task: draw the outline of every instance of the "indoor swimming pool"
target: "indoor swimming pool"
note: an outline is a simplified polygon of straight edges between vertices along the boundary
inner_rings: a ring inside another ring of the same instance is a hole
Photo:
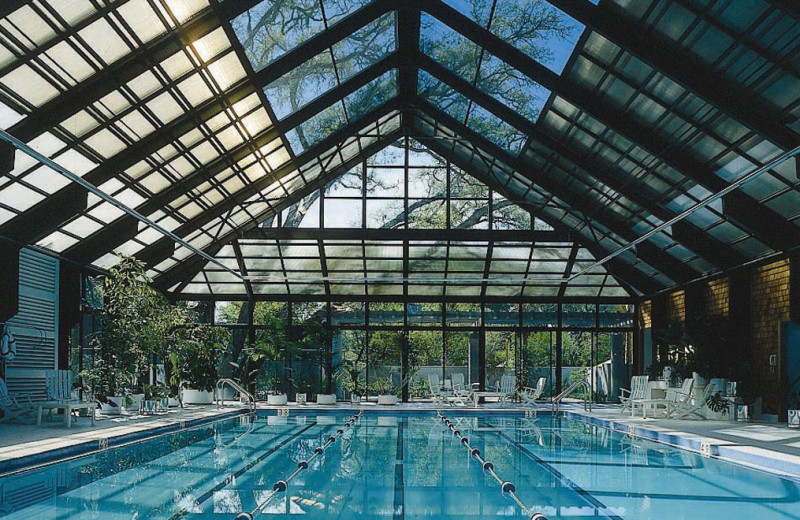
[[[311,411],[297,415],[293,409],[290,416],[261,415],[234,418],[0,478],[0,520],[101,519],[234,519],[239,513],[253,511],[254,519],[301,515],[309,519],[441,519],[530,518],[480,463],[487,461],[501,481],[512,483],[520,503],[551,520],[560,518],[681,519],[800,519],[800,483],[653,442],[635,438],[574,419],[544,414],[532,419],[517,415],[446,410],[448,423],[434,413],[380,414],[373,410],[355,418],[354,411],[317,415]]]

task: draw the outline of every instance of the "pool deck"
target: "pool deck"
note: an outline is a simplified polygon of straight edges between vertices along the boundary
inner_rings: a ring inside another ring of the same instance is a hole
[[[775,424],[704,420],[643,419],[620,414],[617,405],[596,405],[591,412],[584,411],[582,406],[566,404],[561,410],[590,422],[641,438],[688,449],[710,456],[800,479],[800,429],[790,429],[784,424]],[[0,424],[0,475],[51,461],[55,453],[60,458],[73,457],[138,440],[155,434],[172,432],[244,412],[244,408],[233,404],[220,409],[213,405],[172,409],[163,415],[102,417],[92,426],[88,418],[81,418],[68,430],[60,420],[44,421],[41,426],[17,424]],[[395,412],[430,411],[440,409],[493,413],[525,410],[519,405],[489,403],[479,408],[465,407],[444,407],[423,401],[386,407],[371,404],[359,405],[368,410]],[[289,408],[307,413],[353,409],[354,405],[345,402],[330,406],[305,405],[299,406],[290,403]],[[274,410],[275,408],[259,404],[259,410]],[[540,410],[547,411],[550,407],[543,406]]]
[[[641,418],[619,413],[620,406],[601,406],[587,412],[577,406],[564,409],[575,415],[584,417],[591,422],[642,438],[697,451],[705,455],[800,479],[800,429],[791,429],[784,423],[738,422],[726,420],[679,420],[659,418]]]

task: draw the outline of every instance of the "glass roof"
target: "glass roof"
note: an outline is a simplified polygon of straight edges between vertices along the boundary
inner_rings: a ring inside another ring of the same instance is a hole
[[[323,295],[339,297],[402,295],[441,297],[556,297],[560,294],[579,297],[626,297],[630,294],[599,265],[562,287],[560,282],[569,274],[580,274],[595,261],[591,253],[554,232],[552,228],[431,150],[419,141],[401,139],[282,211],[277,217],[266,221],[261,231],[222,249],[216,257],[220,264],[240,268],[249,275],[242,281],[210,262],[195,278],[177,289],[185,297],[215,296],[229,298],[245,295]],[[462,240],[413,238],[434,234],[439,229],[447,235],[459,230],[469,230]],[[290,236],[293,229],[315,230],[318,238],[268,238]],[[534,230],[546,241],[521,239]],[[361,232],[373,238],[357,238]]]
[[[257,227],[319,229],[335,228],[517,231],[521,228],[567,233],[594,257],[613,253],[648,234],[647,239],[616,257],[632,288],[645,294],[789,250],[800,242],[800,178],[795,160],[785,161],[701,209],[694,206],[800,144],[800,67],[795,59],[800,41],[799,21],[766,0],[708,3],[701,0],[613,0],[576,3],[560,0],[433,0],[418,5],[374,0],[118,0],[107,5],[88,1],[33,0],[0,5],[0,129],[96,188],[82,204],[85,192],[47,165],[17,151],[12,171],[0,171],[0,235],[102,269],[114,264],[117,252],[144,257],[156,282],[170,288],[197,276],[199,252],[222,255],[233,238]],[[132,210],[181,239],[179,245],[133,215]],[[688,209],[692,213],[674,226],[664,224]],[[404,152],[394,144],[402,134],[410,139]],[[585,284],[605,293],[608,281]]]

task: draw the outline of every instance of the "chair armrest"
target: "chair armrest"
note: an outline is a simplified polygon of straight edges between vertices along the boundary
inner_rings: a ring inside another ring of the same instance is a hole
[[[632,391],[628,389],[622,388],[619,389],[619,390],[621,394],[625,394],[630,395],[632,394]],[[623,397],[625,397],[624,395]]]
[[[16,394],[12,396],[9,396],[15,403],[19,405],[20,404],[20,400],[23,399],[26,401],[26,404],[33,405],[34,403],[32,398],[34,394]]]

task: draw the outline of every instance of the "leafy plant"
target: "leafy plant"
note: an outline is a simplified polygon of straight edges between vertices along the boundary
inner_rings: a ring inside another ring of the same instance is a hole
[[[179,329],[176,333],[176,338],[169,357],[172,368],[170,383],[178,387],[183,382],[196,389],[212,391],[218,379],[218,366],[223,352],[227,346],[225,342],[226,338],[225,331],[218,328],[209,326],[196,325]]]
[[[726,415],[728,411],[730,403],[725,399],[721,396],[721,391],[718,391],[708,396],[705,402],[706,406],[711,410],[716,413],[720,413],[720,412],[724,415]]]

